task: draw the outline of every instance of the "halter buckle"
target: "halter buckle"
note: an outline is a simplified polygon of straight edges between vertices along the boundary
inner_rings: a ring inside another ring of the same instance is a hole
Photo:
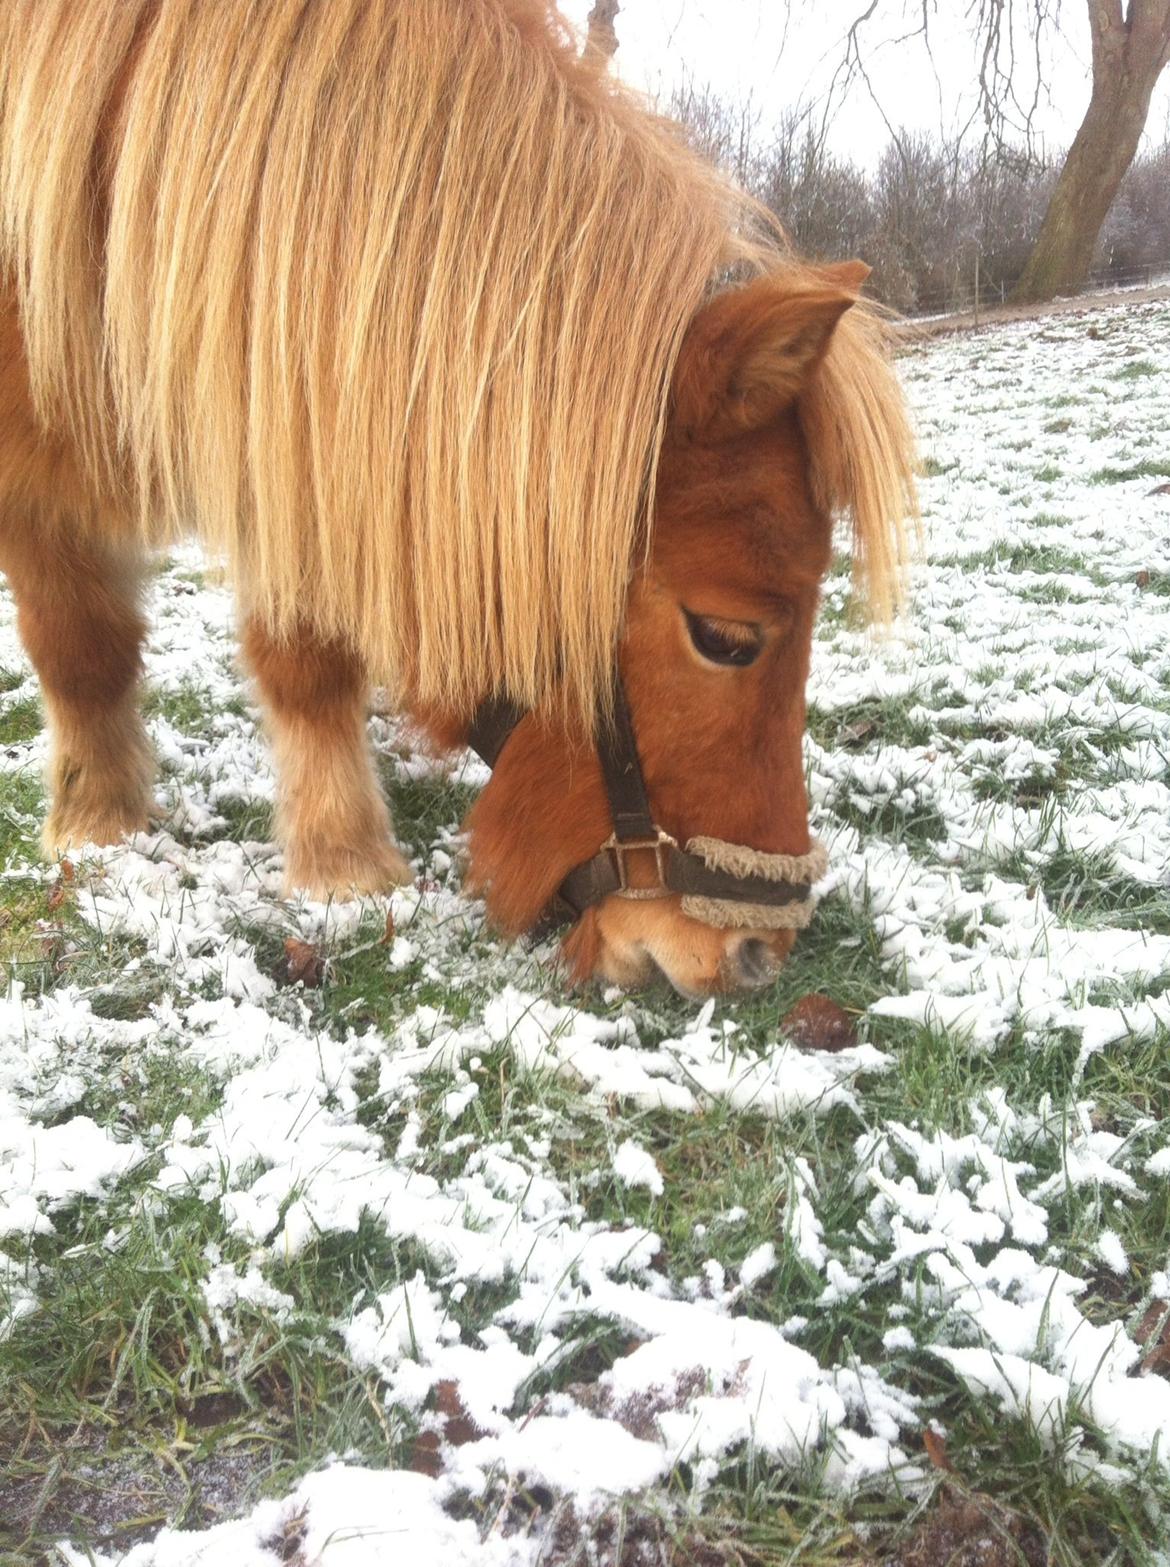
[[[613,833],[602,845],[602,851],[610,853],[614,859],[620,884],[613,895],[635,900],[660,898],[672,894],[666,879],[668,850],[678,847],[676,839],[657,827],[655,836],[621,840]],[[626,858],[629,853],[647,850],[654,851],[658,882],[656,886],[639,887],[631,886]]]

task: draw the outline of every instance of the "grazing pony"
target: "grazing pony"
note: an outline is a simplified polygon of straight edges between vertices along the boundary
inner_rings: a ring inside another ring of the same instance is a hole
[[[138,597],[148,552],[190,530],[231,563],[246,655],[265,706],[280,772],[279,824],[289,885],[321,895],[376,890],[409,879],[367,752],[365,694],[375,680],[442,745],[475,741],[498,765],[469,817],[471,881],[504,931],[530,930],[555,900],[573,922],[566,949],[576,972],[634,984],[657,967],[689,995],[764,982],[789,949],[823,859],[809,837],[800,745],[811,632],[835,512],[851,513],[856,568],[879,614],[896,591],[911,484],[911,438],[875,316],[856,302],[865,267],[800,265],[741,195],[586,57],[546,0],[5,0],[0,10],[0,552],[53,733],[46,852],[142,830],[150,818],[152,766],[136,700],[144,625]]]

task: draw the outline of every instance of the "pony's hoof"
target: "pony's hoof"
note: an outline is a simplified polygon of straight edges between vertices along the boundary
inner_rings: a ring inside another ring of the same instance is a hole
[[[145,805],[139,808],[114,807],[96,808],[86,811],[51,812],[45,823],[41,836],[42,851],[48,860],[53,861],[81,852],[86,846],[111,847],[124,842],[136,833],[149,831],[151,824],[150,812]]]
[[[290,851],[287,858],[284,882],[286,897],[302,892],[315,901],[346,901],[363,896],[381,894],[414,881],[415,872],[395,845],[386,844],[367,851],[340,850],[329,853],[304,854]]]

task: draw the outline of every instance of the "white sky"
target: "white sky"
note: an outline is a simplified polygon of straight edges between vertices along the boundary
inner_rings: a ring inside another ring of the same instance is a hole
[[[733,0],[622,0],[618,21],[618,67],[632,86],[667,95],[674,84],[689,79],[734,102],[750,98],[765,122],[801,100],[822,107],[851,22],[868,7],[864,0]],[[922,6],[914,0],[881,0],[864,33],[873,96],[859,80],[835,118],[829,145],[859,162],[871,166],[889,140],[881,111],[897,127],[952,134],[962,128],[975,109],[976,46],[966,24],[964,0],[935,0],[929,28],[935,69],[921,40],[897,41],[916,26]],[[1089,89],[1089,40],[1084,0],[1062,0],[1059,32],[1051,27],[1044,52],[1044,89],[1034,122],[1043,144],[1055,150],[1071,141],[1087,104]],[[1160,143],[1170,125],[1170,79],[1162,80],[1148,120],[1148,138]],[[1030,100],[1035,78],[1031,43],[1021,31],[1018,41],[1021,64],[1016,73],[1021,96]],[[591,0],[561,0],[561,10],[574,22],[583,26]]]

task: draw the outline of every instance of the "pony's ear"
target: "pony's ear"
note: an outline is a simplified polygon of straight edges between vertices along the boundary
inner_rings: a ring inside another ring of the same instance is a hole
[[[675,370],[673,389],[673,424],[679,432],[700,440],[720,440],[769,426],[796,400],[825,351],[840,317],[857,301],[858,291],[870,271],[862,262],[850,262],[816,268],[814,286],[793,290],[780,278],[764,278],[718,297],[700,311],[688,330]]]

